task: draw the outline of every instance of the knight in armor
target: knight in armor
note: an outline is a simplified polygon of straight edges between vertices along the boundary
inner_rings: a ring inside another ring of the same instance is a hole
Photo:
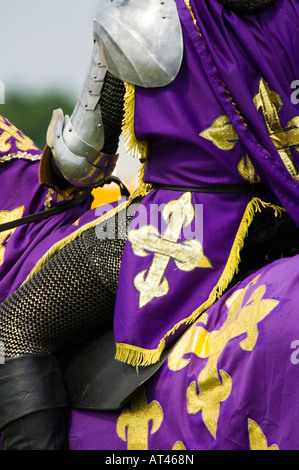
[[[134,367],[146,367],[159,362],[162,353],[208,308],[228,289],[251,272],[280,256],[291,256],[298,251],[298,212],[294,204],[298,197],[298,142],[293,141],[294,132],[287,137],[287,123],[297,126],[298,108],[289,98],[289,84],[299,76],[297,55],[299,38],[288,33],[288,27],[299,28],[299,13],[297,0],[152,0],[145,2],[138,0],[104,0],[94,22],[94,46],[86,79],[72,115],[65,117],[60,109],[53,113],[40,166],[40,182],[63,196],[69,196],[78,188],[94,188],[108,181],[115,168],[120,135],[122,131],[129,150],[142,160],[141,185],[124,203],[71,237],[53,246],[24,283],[1,304],[0,338],[5,344],[5,364],[0,366],[0,427],[4,449],[68,449],[69,406],[58,358],[65,347],[70,347],[95,332],[99,335],[113,327],[117,359]],[[164,206],[161,219],[155,225],[150,218],[150,207]],[[198,207],[204,207],[201,222],[203,238],[197,233]],[[102,237],[110,223],[116,229],[113,237]],[[275,29],[283,13],[285,18],[278,40]],[[142,223],[137,223],[141,205],[147,216]],[[284,133],[284,142],[278,139]]]

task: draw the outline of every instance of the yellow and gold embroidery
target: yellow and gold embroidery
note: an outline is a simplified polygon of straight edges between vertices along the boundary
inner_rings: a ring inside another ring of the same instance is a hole
[[[252,351],[257,341],[258,335],[258,324],[276,307],[279,301],[271,299],[265,299],[266,285],[261,285],[255,288],[247,302],[243,306],[245,293],[257,283],[259,275],[244,288],[238,290],[227,300],[226,305],[228,309],[227,318],[220,330],[209,332],[199,323],[194,325],[187,331],[171,353],[168,360],[168,366],[170,370],[177,371],[187,366],[190,361],[187,354],[194,354],[199,358],[208,358],[207,363],[198,376],[197,383],[193,382],[189,385],[187,392],[187,408],[189,414],[195,414],[201,411],[204,424],[215,439],[221,403],[229,397],[232,387],[232,380],[226,371],[220,370],[218,374],[217,364],[219,357],[230,340],[246,333],[246,337],[240,342],[240,346],[243,350]]]
[[[213,123],[209,128],[200,133],[200,136],[212,142],[218,148],[222,150],[229,150],[233,149],[239,140],[239,138],[232,124],[227,116],[219,116]]]
[[[38,148],[31,139],[18,130],[14,125],[10,123],[1,116],[0,117],[0,152],[8,152],[12,149],[12,144],[10,140],[13,136],[16,145],[19,150],[25,152],[29,150],[38,150]]]
[[[133,157],[138,158],[142,161],[145,161],[148,157],[148,141],[138,141],[135,135],[134,126],[135,100],[135,86],[126,82],[125,83],[125,88],[126,90],[124,102],[124,116],[122,126],[122,131],[127,152],[133,155]]]
[[[134,280],[134,285],[140,294],[139,299],[139,307],[141,308],[155,298],[165,296],[169,290],[169,284],[167,279],[164,275],[169,262],[170,258],[174,258],[176,264],[179,269],[185,271],[191,271],[197,267],[206,268],[212,267],[210,262],[203,252],[202,244],[196,239],[185,241],[181,244],[177,243],[183,228],[191,223],[194,217],[194,208],[191,202],[191,192],[183,194],[178,200],[170,201],[165,207],[163,211],[163,217],[166,222],[169,220],[166,230],[162,236],[154,226],[144,226],[137,230],[131,230],[127,236],[132,245],[132,249],[135,255],[142,257],[148,256],[147,250],[154,253],[154,258],[149,270],[144,270],[137,274]]]
[[[288,171],[295,180],[299,181],[299,175],[292,159],[291,149],[299,151],[299,116],[296,116],[289,121],[285,129],[282,126],[279,117],[279,112],[281,111],[283,104],[282,100],[279,94],[272,90],[270,90],[268,85],[262,77],[259,84],[259,92],[254,98],[254,102],[258,110],[261,109],[266,126],[271,139],[277,149],[280,156]]]
[[[261,179],[256,172],[254,167],[248,155],[246,155],[240,159],[238,166],[238,170],[241,176],[251,184],[256,183],[260,183]]]
[[[250,419],[248,419],[248,426],[250,445],[250,449],[253,450],[279,450],[279,447],[275,444],[274,444],[269,447],[267,441],[266,437],[262,431],[262,430],[256,422]]]
[[[194,322],[200,317],[202,322],[203,317],[206,321],[206,314],[202,314],[220,298],[227,288],[238,268],[240,260],[240,253],[243,247],[245,238],[256,213],[261,211],[265,208],[273,208],[275,217],[280,216],[285,210],[285,209],[267,202],[265,202],[258,198],[253,198],[246,207],[236,235],[225,267],[217,283],[212,290],[206,300],[195,310],[190,315],[174,325],[160,340],[159,345],[154,349],[146,349],[123,343],[116,343],[116,359],[120,361],[125,362],[134,366],[146,366],[156,363],[160,358],[161,354],[165,347],[167,338],[176,332],[181,325],[189,325]],[[53,249],[50,254],[35,268],[30,277],[52,256],[56,253]],[[82,228],[77,233],[82,233]]]
[[[139,173],[139,188],[138,188],[143,196],[151,190],[151,185],[143,181],[145,166],[149,153],[149,145],[147,141],[138,141],[136,137],[134,129],[135,107],[135,85],[125,82],[124,83],[126,90],[124,100],[124,117],[122,125],[122,133],[124,140],[125,147],[128,154],[130,154],[134,157],[139,159],[142,164]]]
[[[82,197],[85,191],[85,190],[80,191],[74,196],[73,194],[72,194],[68,196],[57,193],[53,188],[49,188],[45,199],[44,206],[45,210],[49,209],[52,207],[53,199],[56,192],[56,200],[59,203],[65,201],[69,201],[73,199],[75,197],[75,199]]]
[[[22,217],[24,210],[25,206],[21,206],[11,211],[0,211],[0,224],[1,224],[13,221]],[[14,228],[1,232],[0,233],[0,266],[3,264],[5,251],[5,246],[3,245],[6,240],[7,242],[7,238],[10,237],[15,230],[15,228]]]
[[[117,433],[120,438],[127,443],[127,450],[148,450],[148,439],[150,423],[152,423],[150,433],[153,434],[157,432],[161,425],[164,417],[162,408],[156,400],[148,404],[144,388],[132,399],[131,405],[131,409],[125,408],[121,413],[117,421]]]

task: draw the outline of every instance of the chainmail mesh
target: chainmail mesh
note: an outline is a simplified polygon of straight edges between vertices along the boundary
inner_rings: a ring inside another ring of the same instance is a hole
[[[5,356],[10,357],[26,354],[56,354],[65,346],[85,338],[89,334],[100,331],[112,325],[115,301],[121,258],[126,239],[127,231],[133,214],[129,216],[120,213],[111,221],[87,230],[79,237],[62,249],[29,280],[0,305],[0,339],[4,342]],[[109,226],[116,226],[116,239],[103,239],[103,235]]]
[[[253,13],[265,8],[276,1],[278,0],[217,0],[221,3],[228,8],[240,13]]]
[[[105,77],[99,104],[100,104],[105,136],[104,146],[102,150],[103,153],[112,154],[116,154],[118,147],[120,134],[121,134],[124,111],[124,103],[125,87],[123,81],[108,72]]]

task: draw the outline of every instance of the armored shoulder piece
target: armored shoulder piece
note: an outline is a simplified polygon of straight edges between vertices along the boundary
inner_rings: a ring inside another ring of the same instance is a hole
[[[176,5],[174,0],[102,0],[100,9],[94,21],[94,38],[100,44],[109,72],[126,82],[145,87],[157,87],[164,86],[172,82],[180,69],[183,53],[183,43],[181,27]]]

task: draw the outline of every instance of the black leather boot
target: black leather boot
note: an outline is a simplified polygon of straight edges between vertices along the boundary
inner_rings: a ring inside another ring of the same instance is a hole
[[[69,411],[66,393],[64,386],[63,376],[55,357],[44,355],[25,355],[17,357],[6,359],[5,363],[0,365],[0,426],[3,450],[68,450]]]

